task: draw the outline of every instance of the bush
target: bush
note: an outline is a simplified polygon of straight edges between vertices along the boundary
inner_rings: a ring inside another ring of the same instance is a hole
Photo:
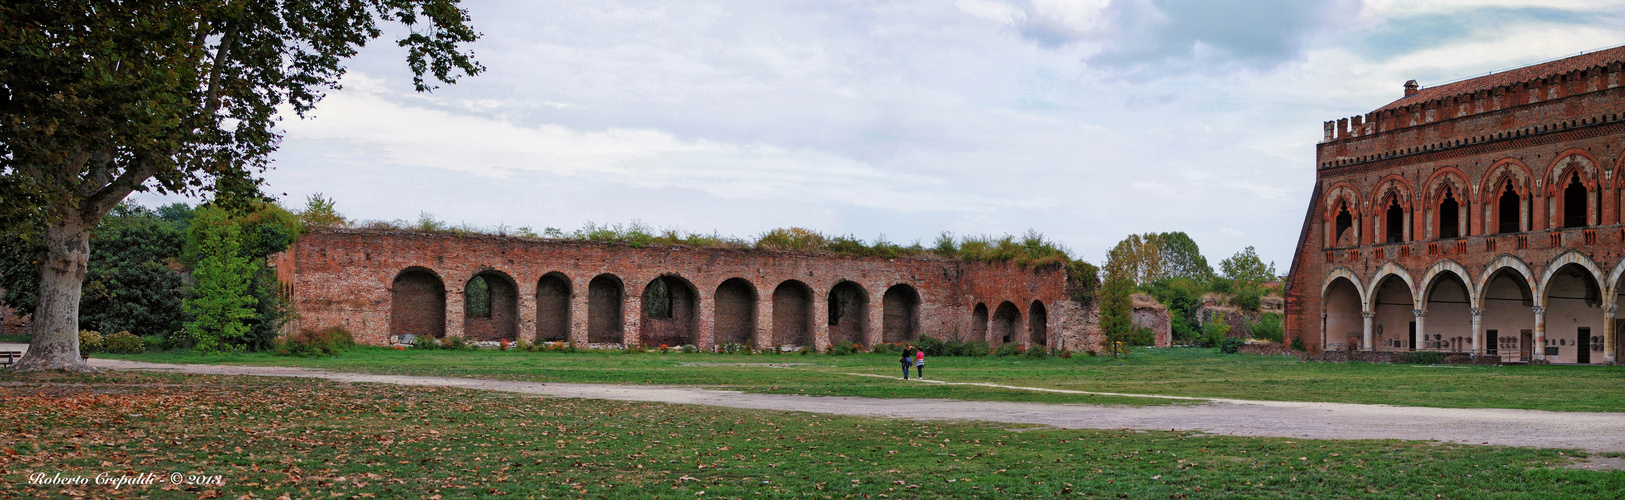
[[[1211,282],[1210,289],[1215,292],[1227,294],[1234,292],[1235,282],[1227,278],[1216,278]]]
[[[991,348],[987,343],[982,341],[972,341],[968,342],[957,340],[944,340],[922,335],[913,345],[926,353],[928,357],[947,356],[956,356],[977,357],[989,355]]]
[[[285,340],[277,350],[277,354],[282,355],[308,357],[327,356],[337,354],[356,345],[353,336],[346,328],[337,326],[316,330],[302,330],[291,335]]]
[[[1199,346],[1207,348],[1218,347],[1228,335],[1230,327],[1225,321],[1225,313],[1219,313],[1214,316],[1212,320],[1203,326],[1203,334],[1199,342]]]
[[[832,356],[841,356],[854,354],[858,352],[858,348],[850,341],[841,340],[834,343],[828,348],[828,354]]]
[[[1244,284],[1238,283],[1231,301],[1232,304],[1242,309],[1250,311],[1256,311],[1261,307],[1262,296],[1266,293],[1266,289],[1260,285],[1254,284]]]
[[[1275,313],[1265,313],[1260,316],[1259,321],[1250,324],[1249,328],[1251,331],[1252,337],[1279,343],[1284,341],[1284,328],[1282,322],[1282,315]]]
[[[750,354],[753,350],[750,346],[734,343],[726,343],[717,347],[719,352],[727,354]]]
[[[450,336],[440,340],[440,348],[447,350],[470,350],[472,348],[462,336]]]
[[[1026,350],[1025,357],[1029,359],[1044,359],[1050,356],[1048,352],[1043,346],[1034,346],[1034,347]]]
[[[1024,350],[1020,344],[1012,343],[1006,343],[999,347],[994,354],[997,356],[1014,356],[1023,354]]]
[[[520,338],[515,341],[513,348],[520,351],[533,351],[533,345],[523,338]]]
[[[105,346],[105,341],[103,336],[98,332],[90,330],[81,330],[79,333],[79,348],[82,356],[87,356],[92,353],[101,352]]]
[[[1439,364],[1443,362],[1445,354],[1440,352],[1424,351],[1403,352],[1400,358],[1403,363],[1418,364]]]
[[[1234,354],[1238,352],[1241,346],[1246,343],[1242,339],[1231,337],[1227,337],[1222,341],[1220,349],[1223,354]]]
[[[1305,349],[1303,340],[1301,336],[1297,336],[1292,338],[1290,345],[1291,349],[1298,351],[1304,351]]]
[[[440,342],[437,338],[425,336],[417,336],[411,347],[415,349],[430,350],[440,349]]]
[[[900,354],[903,348],[901,343],[880,343],[873,346],[870,350],[871,353],[880,354]],[[922,337],[921,342],[922,346],[919,348],[923,350],[923,342],[927,337]],[[926,354],[930,355],[929,350]]]
[[[105,352],[119,354],[139,354],[145,352],[145,342],[141,337],[134,335],[127,331],[122,331],[106,338],[105,343]]]
[[[987,342],[978,340],[976,341],[966,342],[958,345],[958,347],[952,355],[957,356],[982,357],[990,354],[991,348]]]
[[[693,345],[689,344],[690,345],[683,345],[681,348],[681,352],[685,353],[692,354],[697,352],[697,348]]]

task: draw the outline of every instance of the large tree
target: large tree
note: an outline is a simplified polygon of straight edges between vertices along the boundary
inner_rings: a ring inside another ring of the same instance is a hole
[[[257,197],[259,178],[281,137],[275,125],[283,108],[303,117],[344,74],[344,62],[366,43],[382,35],[381,23],[401,22],[408,33],[399,39],[419,92],[432,89],[425,77],[448,83],[483,70],[462,46],[477,38],[457,0],[22,0],[0,3],[0,216],[40,216],[45,250],[28,354],[12,366],[17,370],[91,370],[77,355],[78,308],[89,255],[90,229],[133,191],[212,196],[225,200]]]

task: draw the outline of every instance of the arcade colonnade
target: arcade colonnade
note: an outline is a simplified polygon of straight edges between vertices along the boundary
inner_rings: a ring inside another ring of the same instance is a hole
[[[1322,286],[1321,338],[1324,350],[1429,351],[1497,356],[1508,362],[1543,360],[1556,363],[1611,364],[1621,359],[1617,333],[1623,329],[1617,318],[1625,259],[1605,269],[1581,252],[1569,250],[1535,268],[1515,255],[1503,254],[1492,260],[1482,271],[1473,272],[1451,259],[1441,259],[1417,274],[1393,262],[1383,263],[1372,275],[1362,277],[1347,266],[1332,266]]]

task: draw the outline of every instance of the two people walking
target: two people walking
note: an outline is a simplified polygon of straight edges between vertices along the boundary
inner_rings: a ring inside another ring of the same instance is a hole
[[[923,369],[925,362],[925,354],[922,349],[917,349],[912,346],[906,346],[903,350],[900,359],[904,379],[908,381],[909,375],[909,370],[911,363],[916,370],[916,378],[923,379]]]

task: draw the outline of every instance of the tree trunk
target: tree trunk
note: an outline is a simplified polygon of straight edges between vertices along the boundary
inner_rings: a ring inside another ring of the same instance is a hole
[[[81,359],[79,351],[78,320],[83,281],[88,270],[90,226],[76,210],[65,210],[60,220],[51,222],[46,233],[47,256],[41,267],[41,277],[38,306],[32,316],[30,347],[24,356],[11,367],[12,371],[64,370],[82,372],[98,371]]]

